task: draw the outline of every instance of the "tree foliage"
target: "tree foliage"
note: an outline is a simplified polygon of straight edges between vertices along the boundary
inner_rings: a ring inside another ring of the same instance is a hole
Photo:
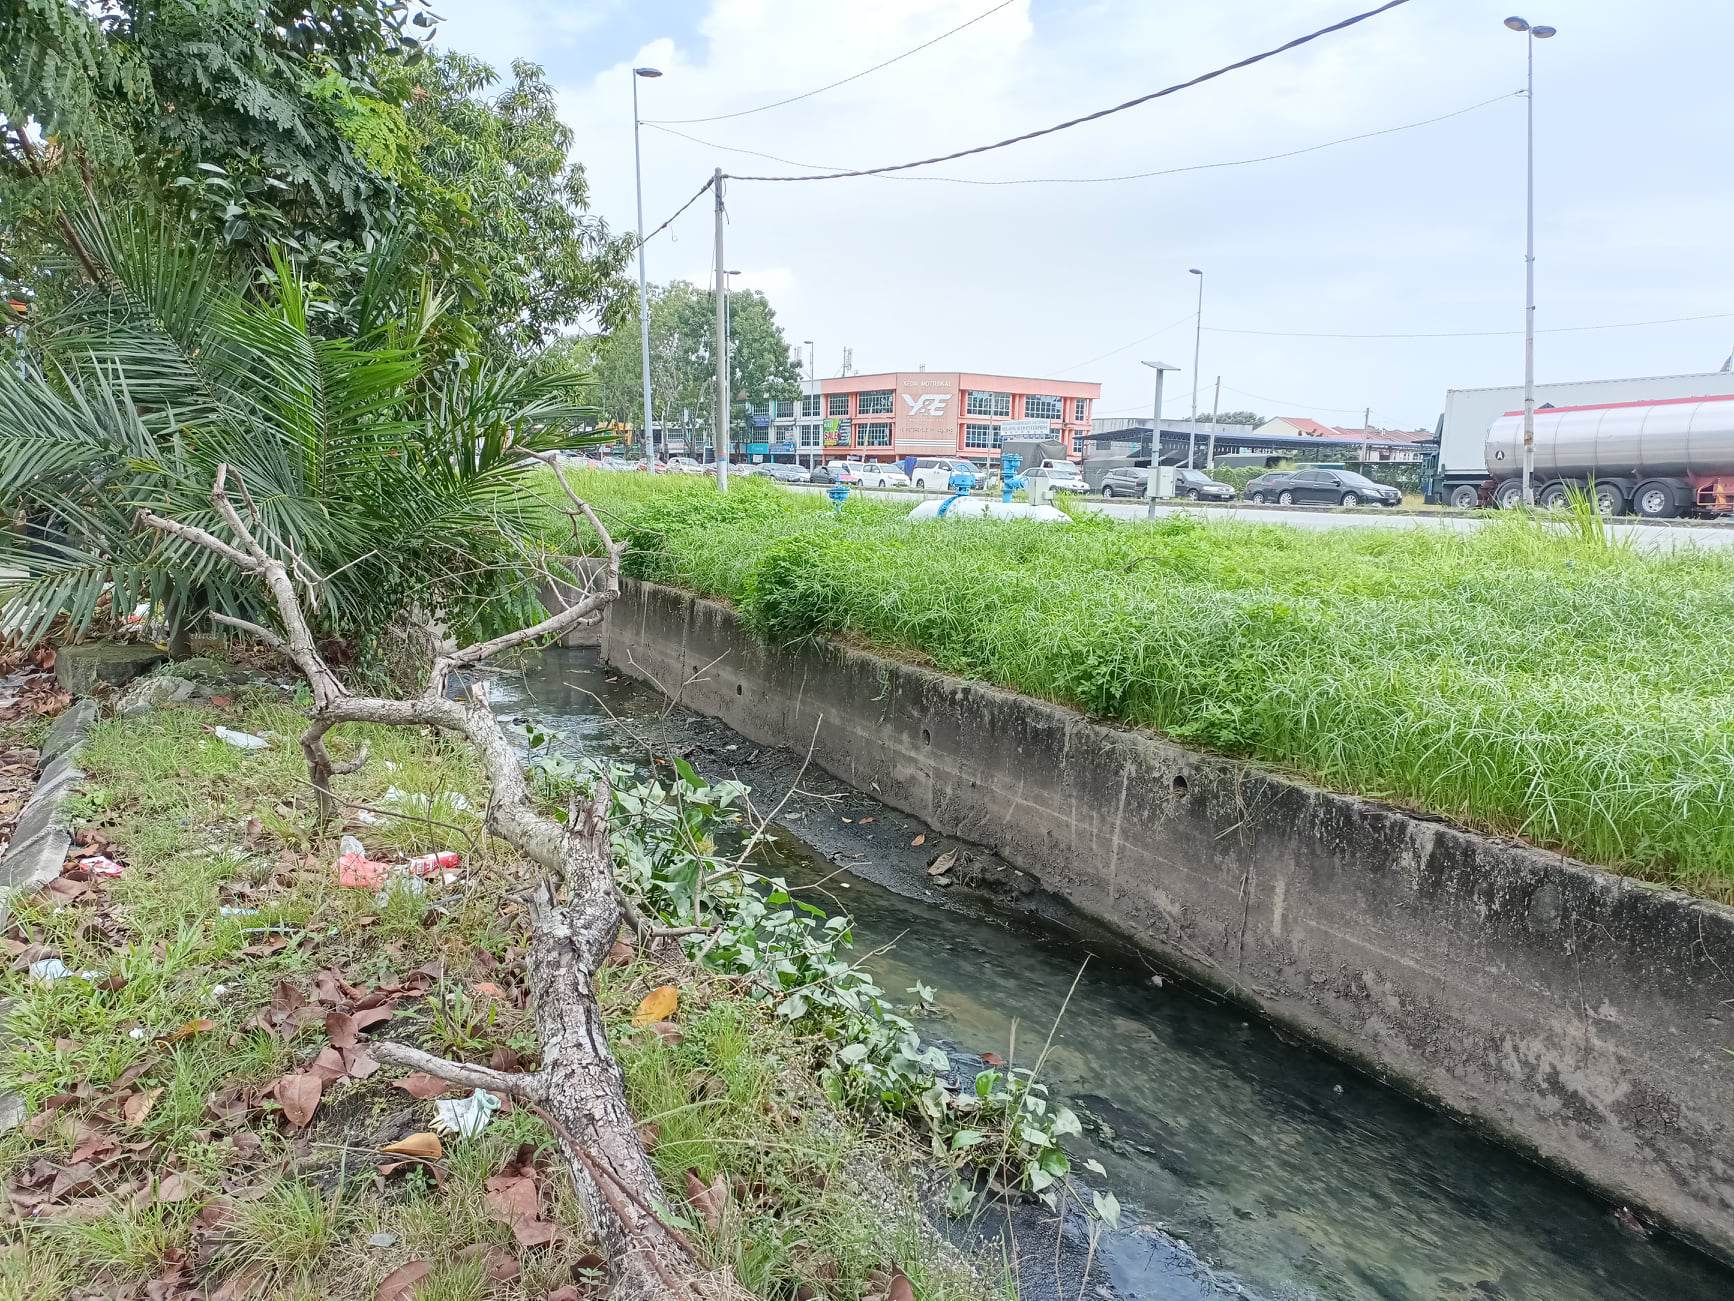
[[[274,249],[319,290],[318,302],[336,327],[355,324],[353,311],[373,251],[393,235],[418,243],[420,260],[459,308],[444,319],[452,349],[506,351],[536,345],[562,329],[612,309],[629,245],[588,212],[585,173],[567,157],[574,140],[558,119],[552,90],[536,65],[518,62],[504,92],[489,96],[493,70],[459,54],[426,55],[432,13],[411,0],[181,0],[167,5],[148,0],[19,0],[0,10],[0,146],[0,200],[6,208],[7,287],[26,298],[70,282],[55,276],[65,237],[50,218],[99,194],[112,203],[162,204],[235,251],[268,283]]]
[[[314,306],[306,282],[280,257],[271,293],[260,296],[221,258],[149,216],[77,222],[77,232],[101,276],[35,337],[32,352],[16,367],[0,367],[0,500],[23,512],[29,527],[0,535],[0,570],[19,575],[0,592],[5,632],[33,641],[63,612],[76,628],[90,625],[105,604],[157,603],[177,626],[189,626],[206,608],[249,618],[259,599],[206,553],[135,529],[134,513],[143,508],[203,527],[215,521],[208,493],[219,463],[231,466],[231,485],[280,559],[299,557],[317,600],[323,633],[366,637],[412,606],[460,624],[512,618],[533,579],[542,518],[527,513],[522,477],[539,466],[525,454],[585,445],[595,413],[583,405],[577,377],[473,358],[458,363],[430,354],[426,343],[438,313],[416,304],[414,287],[390,295],[374,276],[376,296],[400,306],[364,336],[325,336],[313,330]]]
[[[650,287],[651,377],[655,420],[665,425],[692,426],[710,433],[715,377],[715,293],[681,280],[666,285]],[[731,293],[729,306],[730,390],[735,409],[730,429],[737,439],[748,431],[746,404],[792,399],[799,394],[799,367],[768,298],[760,291],[738,290]],[[642,426],[642,369],[637,304],[633,298],[618,325],[608,333],[567,342],[553,355],[589,369],[595,380],[594,401],[613,421]]]

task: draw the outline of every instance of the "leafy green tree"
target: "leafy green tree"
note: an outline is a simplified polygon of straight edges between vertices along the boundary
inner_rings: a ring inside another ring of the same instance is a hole
[[[1218,413],[1214,417],[1208,414],[1199,416],[1201,421],[1209,421],[1214,419],[1217,424],[1241,426],[1257,426],[1265,423],[1264,418],[1254,412],[1245,410]]]
[[[715,380],[715,295],[682,280],[650,289],[652,387],[655,419],[665,427],[679,426],[688,412],[694,426],[710,437]],[[730,434],[738,443],[751,428],[745,404],[760,406],[769,399],[790,400],[799,395],[799,367],[768,300],[762,292],[734,290],[730,303],[730,389],[735,408]],[[628,303],[622,321],[610,332],[564,343],[558,355],[589,370],[595,379],[594,399],[611,420],[642,426],[642,369],[636,299]]]
[[[59,290],[55,261],[79,247],[61,215],[101,194],[112,204],[165,204],[238,252],[269,284],[273,249],[314,284],[321,328],[353,328],[365,277],[379,269],[371,253],[393,236],[419,245],[413,267],[457,309],[440,314],[447,351],[510,353],[534,347],[584,319],[612,319],[630,244],[588,211],[587,183],[545,77],[535,64],[517,63],[505,90],[489,95],[493,70],[460,54],[427,57],[424,40],[435,19],[410,0],[179,0],[167,5],[150,0],[16,0],[0,7],[0,46],[10,58],[0,70],[0,202],[6,214],[0,276],[20,299]]]

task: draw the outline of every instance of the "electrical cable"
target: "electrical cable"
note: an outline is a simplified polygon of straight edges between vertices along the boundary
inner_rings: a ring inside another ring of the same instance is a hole
[[[1520,329],[1477,331],[1407,333],[1329,333],[1289,332],[1205,326],[1205,332],[1284,338],[1348,339],[1352,340],[1465,338],[1480,337],[1515,337],[1525,333]],[[1734,318],[1733,312],[1639,321],[1537,329],[1535,333],[1562,333],[1634,328]]]
[[[677,124],[693,124],[730,119],[762,112],[812,97],[866,76],[934,45],[981,21],[1009,5],[1013,0],[1001,0],[1001,2],[961,24],[893,57],[871,67],[810,91],[752,108],[729,113],[686,119],[645,120],[642,125]]]
[[[1082,362],[1053,372],[1053,378],[1061,376],[1127,350],[1194,319],[1198,313],[1190,312],[1181,318],[1147,335]]]
[[[1275,404],[1279,407],[1288,407],[1336,413],[1360,413],[1365,409],[1362,405],[1354,408],[1336,408],[1283,400],[1242,390],[1224,383],[1222,389],[1243,396]]]
[[[668,227],[707,191],[711,189],[715,179],[714,175],[705,181],[703,185],[670,216],[641,240],[636,243],[631,251],[635,252]]]
[[[909,162],[807,176],[737,176],[732,179],[769,182],[797,182],[840,179],[902,171],[993,151],[1101,119],[1202,84],[1269,59],[1328,35],[1351,27],[1409,2],[1405,0],[1386,0],[1383,4],[1286,42],[1281,45],[1141,96],[1082,116],[995,142]]]
[[[1103,176],[1050,176],[986,179],[931,175],[909,176],[886,176],[881,179],[909,182],[934,182],[981,186],[1003,186],[1037,184],[1098,184],[1137,180],[1275,161],[1442,122],[1523,95],[1522,90],[1506,93],[1436,116],[1331,140],[1287,151],[1245,158],[1187,165],[1137,173]],[[663,127],[655,128],[693,143],[727,152],[745,154],[815,171],[836,170],[839,165],[807,163],[749,149],[717,143]]]

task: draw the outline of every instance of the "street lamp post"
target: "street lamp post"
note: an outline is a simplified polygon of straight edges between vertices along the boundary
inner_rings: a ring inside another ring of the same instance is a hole
[[[1151,461],[1146,487],[1146,496],[1149,504],[1147,515],[1152,521],[1155,517],[1155,504],[1157,480],[1157,471],[1161,458],[1161,426],[1164,379],[1165,372],[1176,371],[1180,368],[1161,361],[1144,360],[1141,364],[1156,371],[1153,402],[1152,450]]]
[[[797,438],[801,439],[801,431],[806,427],[805,400],[810,389],[813,396],[817,396],[816,355],[814,340],[803,340],[802,344],[807,350],[807,383],[803,392],[803,409],[797,421]],[[809,469],[815,467],[819,452],[816,447],[809,452]]]
[[[640,126],[637,85],[639,78],[652,79],[662,76],[659,69],[646,66],[632,69],[635,182],[637,210],[637,246],[642,372],[643,426],[650,458],[655,459],[655,439],[653,431],[647,284],[646,279],[641,167],[640,160]],[[664,431],[664,451],[666,455],[666,431]]]
[[[1526,505],[1534,505],[1533,471],[1534,467],[1534,325],[1535,321],[1534,250],[1534,41],[1553,37],[1558,29],[1545,25],[1532,25],[1520,16],[1512,16],[1504,20],[1505,27],[1526,35],[1527,64],[1526,115],[1526,225],[1525,280],[1526,296],[1522,498]]]
[[[1195,323],[1195,341],[1191,417],[1188,441],[1187,468],[1193,469],[1198,415],[1198,382],[1201,342],[1202,316],[1202,305],[1204,289],[1204,273],[1202,269],[1192,268],[1188,272],[1198,277],[1198,293]]]

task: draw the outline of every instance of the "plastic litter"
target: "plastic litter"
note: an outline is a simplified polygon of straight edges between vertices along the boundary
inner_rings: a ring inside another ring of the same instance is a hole
[[[122,875],[124,870],[123,865],[104,855],[93,855],[80,860],[82,865],[94,875],[109,878],[116,878]]]
[[[458,792],[443,793],[436,797],[431,797],[427,794],[406,792],[392,784],[383,797],[383,802],[389,805],[399,805],[424,812],[429,811],[436,802],[453,811],[468,811],[471,807],[467,797]]]
[[[403,894],[415,897],[425,896],[427,887],[426,881],[421,878],[408,875],[403,871],[402,865],[393,865],[388,870],[388,875],[384,886],[375,897],[376,903],[382,908],[389,907],[394,897]]]
[[[377,1248],[388,1248],[396,1245],[399,1240],[398,1235],[387,1231],[378,1231],[369,1236],[367,1241],[370,1246]]]
[[[478,1088],[468,1098],[436,1100],[435,1130],[445,1133],[456,1133],[463,1137],[474,1137],[486,1128],[501,1105],[498,1096]]]
[[[409,871],[418,876],[430,876],[438,872],[459,867],[462,861],[461,854],[455,851],[440,851],[411,858],[405,865]]]
[[[238,731],[219,725],[214,730],[216,737],[237,748],[248,750],[260,750],[270,747],[270,740],[251,734]]]
[[[238,917],[257,916],[260,910],[256,908],[249,908],[224,905],[219,908],[219,916],[230,917]]]
[[[42,958],[31,963],[28,970],[29,976],[34,979],[49,983],[72,976],[72,972],[59,957]]]

